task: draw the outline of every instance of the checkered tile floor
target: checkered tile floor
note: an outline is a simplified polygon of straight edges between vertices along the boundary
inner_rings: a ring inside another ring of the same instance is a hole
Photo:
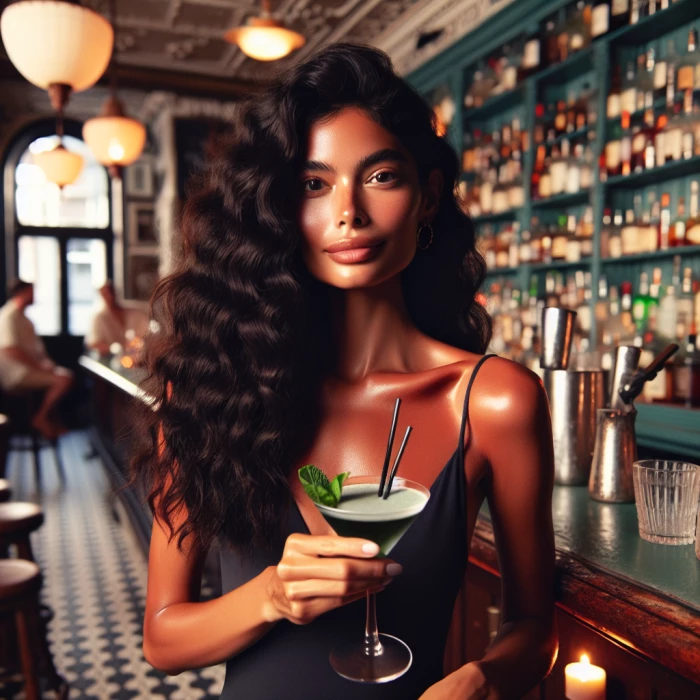
[[[73,432],[61,439],[60,446],[67,474],[67,486],[61,489],[50,450],[42,450],[42,488],[37,490],[28,453],[10,453],[7,476],[13,485],[13,500],[40,502],[45,514],[45,524],[33,537],[34,552],[45,578],[42,599],[55,613],[49,628],[49,639],[57,670],[70,683],[70,700],[124,700],[136,698],[169,698],[173,700],[193,700],[218,698],[223,684],[224,665],[170,677],[152,669],[142,657],[142,625],[146,586],[146,561],[140,548],[129,529],[114,518],[106,473],[99,458],[84,459],[90,447],[85,433]],[[20,684],[0,684],[0,698],[19,700],[24,697]]]

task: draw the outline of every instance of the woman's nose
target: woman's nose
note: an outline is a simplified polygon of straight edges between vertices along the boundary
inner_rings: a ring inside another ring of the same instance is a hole
[[[368,222],[369,218],[363,209],[357,189],[352,185],[339,184],[336,190],[335,217],[336,227],[341,228],[346,227],[355,228],[364,226]]]

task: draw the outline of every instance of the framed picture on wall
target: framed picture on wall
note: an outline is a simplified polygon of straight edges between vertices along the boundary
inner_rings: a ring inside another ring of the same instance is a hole
[[[150,198],[154,196],[153,179],[153,165],[150,157],[143,157],[125,169],[125,194],[129,197],[133,197]]]
[[[133,251],[129,252],[127,258],[124,295],[126,299],[130,300],[147,302],[159,277],[159,257],[156,249],[151,252]]]
[[[127,215],[129,243],[133,246],[157,246],[159,241],[155,216],[155,209],[153,204],[148,202],[129,202],[127,205],[128,217]]]

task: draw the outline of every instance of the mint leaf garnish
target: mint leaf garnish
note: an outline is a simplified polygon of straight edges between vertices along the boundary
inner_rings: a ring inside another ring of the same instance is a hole
[[[349,471],[338,475],[331,482],[323,471],[312,465],[305,465],[299,471],[299,478],[306,493],[315,503],[335,508],[340,500],[342,489],[342,484],[349,475]]]
[[[347,479],[351,472],[344,472],[336,476],[330,484],[332,493],[336,498],[336,505],[340,501],[341,497],[343,483]]]

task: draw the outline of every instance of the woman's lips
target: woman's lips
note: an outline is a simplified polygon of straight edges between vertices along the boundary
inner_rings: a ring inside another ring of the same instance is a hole
[[[329,246],[325,251],[331,259],[338,263],[347,264],[355,264],[369,261],[377,257],[380,253],[386,241],[368,237],[358,237],[338,241]]]
[[[379,256],[384,245],[383,243],[367,247],[358,247],[335,252],[326,251],[330,258],[335,262],[343,264],[356,264],[370,261]]]

